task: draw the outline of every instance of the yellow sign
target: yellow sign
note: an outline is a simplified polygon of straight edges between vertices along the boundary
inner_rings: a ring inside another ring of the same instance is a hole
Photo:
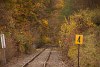
[[[83,35],[76,35],[75,42],[75,44],[79,44],[77,45],[82,44],[83,44]]]

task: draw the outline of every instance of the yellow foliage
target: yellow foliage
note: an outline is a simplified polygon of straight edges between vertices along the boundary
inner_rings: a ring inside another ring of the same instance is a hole
[[[63,47],[62,42],[63,41],[59,40],[59,46],[62,47]]]
[[[73,20],[69,26],[67,23],[63,23],[61,27],[61,31],[63,34],[70,34],[74,29],[75,31],[76,25],[76,24]],[[64,32],[65,32],[66,33],[64,33]]]
[[[64,22],[61,26],[61,31],[63,31],[64,32],[67,28],[67,24],[65,23]]]
[[[73,20],[70,25],[67,26],[67,30],[69,34],[74,30],[75,30],[76,26],[76,24]]]
[[[43,43],[46,43],[50,42],[50,38],[46,36],[43,36],[42,39]]]
[[[44,19],[42,19],[42,24],[46,26],[48,26],[48,20]]]
[[[54,7],[54,8],[59,9],[63,8],[64,4],[64,1],[62,0],[56,0],[54,4],[56,4]]]
[[[86,23],[89,27],[92,26],[93,26],[93,20],[92,19],[94,18],[91,18],[95,16],[95,12],[87,10],[79,10],[81,11],[77,12],[70,16],[70,19],[74,21],[76,23],[80,23],[78,22],[82,23]]]
[[[97,42],[97,40],[95,36],[96,34],[98,38],[100,38],[99,36],[99,32],[98,32],[98,36],[95,32],[99,31],[99,30],[96,29],[96,24],[99,28],[100,27],[99,25],[100,9],[98,10],[78,10],[80,11],[73,13],[67,20],[65,15],[64,20],[66,22],[61,24],[61,29],[60,34],[61,38],[59,42],[59,45],[62,46],[62,45],[69,46],[67,49],[68,49],[68,54],[67,54],[70,59],[72,59],[72,60],[74,64],[74,66],[72,67],[77,67],[77,58],[78,54],[77,54],[78,49],[77,47],[79,46],[75,45],[72,44],[74,44],[74,40],[76,39],[74,39],[76,34],[78,34],[82,33],[84,36],[84,42],[83,42],[84,44],[80,46],[80,67],[100,67],[100,65],[98,65],[99,63],[100,58],[100,54],[98,53],[100,53],[99,48],[100,47],[96,46],[100,44],[98,40]],[[67,45],[65,42],[64,44],[64,39],[67,39],[65,38],[69,38],[71,39],[70,43],[69,41],[67,41]],[[70,24],[66,24],[68,23],[70,22]],[[95,23],[97,22],[98,24]],[[94,40],[96,39],[96,41]]]
[[[74,46],[70,46],[69,48],[68,55],[71,59],[76,58],[77,54],[77,46],[75,44]]]
[[[40,3],[36,3],[35,5],[36,7],[40,7],[42,5]]]
[[[19,45],[19,51],[22,53],[26,52],[25,51],[25,47],[23,45]]]

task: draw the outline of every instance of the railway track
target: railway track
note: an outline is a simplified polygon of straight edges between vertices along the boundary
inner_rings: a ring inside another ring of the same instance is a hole
[[[24,65],[22,66],[25,67],[47,67],[48,61],[50,57],[52,49],[45,49],[43,50],[32,59]]]
[[[47,58],[45,64],[44,62],[44,67],[46,67],[50,58],[51,53],[52,49],[51,50]]]

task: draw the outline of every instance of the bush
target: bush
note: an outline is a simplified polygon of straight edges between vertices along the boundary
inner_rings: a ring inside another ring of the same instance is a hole
[[[98,49],[95,45],[100,42],[95,39],[100,38],[99,35],[96,35],[100,32],[96,32],[100,30],[96,30],[98,29],[94,27],[97,27],[95,21],[93,21],[93,18],[96,18],[97,16],[96,12],[98,11],[92,10],[81,10],[77,12],[72,13],[74,14],[70,16],[68,21],[65,17],[65,22],[62,24],[60,33],[61,37],[61,42],[62,40],[61,44],[64,45],[65,48],[68,44],[69,47],[67,47],[68,51],[68,52],[67,56],[71,59],[69,60],[72,60],[74,64],[74,67],[77,67],[77,52],[78,48],[77,50],[77,45],[74,44],[75,33],[76,34],[83,34],[84,36],[84,41],[85,39],[84,43],[85,44],[81,46],[80,51],[80,67],[99,67],[99,59],[100,61],[99,55],[100,51],[99,53],[99,46]],[[68,39],[65,41],[69,43],[66,44],[62,44],[64,43],[64,39]],[[67,40],[71,39],[70,42]]]
[[[16,43],[18,43],[18,48],[21,53],[30,53],[31,51],[33,40],[34,40],[32,34],[29,32],[23,32],[23,31],[20,33],[18,33],[17,30],[14,36],[15,36]]]

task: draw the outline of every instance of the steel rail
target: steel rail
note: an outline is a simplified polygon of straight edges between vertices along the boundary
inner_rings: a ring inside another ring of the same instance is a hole
[[[24,65],[21,67],[27,67],[27,65],[33,61],[34,61],[35,57],[36,58],[46,50],[44,49],[34,57],[28,62]]]
[[[47,56],[46,62],[45,62],[43,67],[46,67],[50,58],[52,49],[51,50],[48,57]]]

